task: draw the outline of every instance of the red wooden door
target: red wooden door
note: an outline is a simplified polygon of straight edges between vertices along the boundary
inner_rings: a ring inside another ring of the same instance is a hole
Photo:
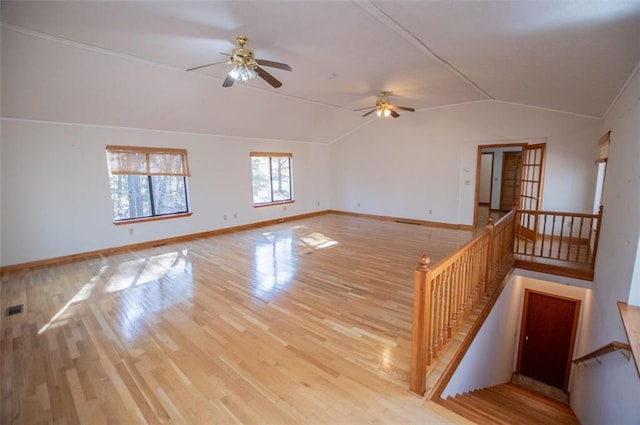
[[[525,295],[518,361],[516,372],[565,391],[567,390],[571,359],[576,332],[580,301],[557,297],[532,291],[526,290]]]

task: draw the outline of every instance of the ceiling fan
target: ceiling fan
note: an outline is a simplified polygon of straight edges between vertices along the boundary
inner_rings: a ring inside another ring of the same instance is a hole
[[[391,116],[395,118],[399,117],[397,110],[415,112],[415,109],[410,107],[394,105],[390,104],[386,96],[390,93],[382,91],[379,96],[374,107],[368,107],[356,109],[353,111],[361,111],[366,109],[373,108],[369,111],[365,113],[362,117],[366,117],[375,111],[379,117],[384,118]]]
[[[235,81],[243,83],[258,76],[275,88],[281,87],[282,83],[268,72],[264,70],[261,66],[271,67],[288,71],[293,70],[289,65],[277,62],[255,58],[252,50],[245,48],[248,38],[243,36],[239,36],[234,39],[238,47],[232,50],[231,54],[219,53],[231,57],[228,61],[217,62],[203,65],[187,69],[186,71],[191,71],[223,63],[233,64],[234,68],[229,72],[222,85],[224,87],[231,87]]]

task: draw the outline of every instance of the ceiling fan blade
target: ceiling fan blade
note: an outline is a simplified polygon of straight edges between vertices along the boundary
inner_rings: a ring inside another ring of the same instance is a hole
[[[392,109],[396,109],[406,111],[415,112],[415,109],[410,107],[399,106],[395,105],[390,105],[388,106]]]
[[[235,78],[230,75],[227,75],[222,85],[224,87],[230,87],[234,84],[235,80]]]
[[[352,110],[354,111],[360,111],[372,108],[375,108],[375,106],[368,106],[370,107],[365,107]]]
[[[394,110],[390,108],[389,108],[391,116],[394,118],[400,117],[399,116],[399,114]]]
[[[259,65],[271,67],[279,69],[288,71],[292,71],[292,69],[289,65],[282,63],[267,60],[259,59],[255,59],[256,61]]]
[[[227,61],[220,61],[222,62],[217,62],[203,65],[187,69],[186,71],[192,71],[203,68],[229,62]]]
[[[377,108],[375,108],[371,110],[363,115],[362,116],[362,117],[366,117],[377,110]]]
[[[281,87],[282,83],[266,71],[260,67],[256,67],[255,70],[259,76],[272,86],[272,87],[277,88]]]

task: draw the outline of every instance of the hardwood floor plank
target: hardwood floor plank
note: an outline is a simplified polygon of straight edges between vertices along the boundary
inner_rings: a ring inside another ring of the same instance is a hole
[[[55,265],[2,273],[1,307],[24,303],[24,313],[3,319],[0,344],[2,380],[2,424],[43,423],[199,424],[332,423],[455,423],[450,414],[443,416],[422,406],[423,400],[408,392],[411,334],[413,275],[419,254],[429,253],[434,263],[471,239],[471,232],[412,225],[346,215],[323,215],[293,222]]]

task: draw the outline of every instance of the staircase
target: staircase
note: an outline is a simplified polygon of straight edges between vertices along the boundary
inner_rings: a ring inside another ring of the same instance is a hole
[[[569,405],[552,399],[511,383],[506,383],[500,385],[470,392],[445,399],[437,400],[438,404],[478,424],[552,424],[557,425],[580,424]]]

